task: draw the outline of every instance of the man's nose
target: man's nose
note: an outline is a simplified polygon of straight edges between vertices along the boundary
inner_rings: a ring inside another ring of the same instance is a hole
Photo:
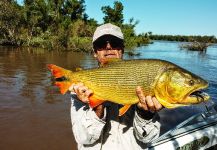
[[[106,50],[111,50],[112,48],[111,44],[108,42],[107,42],[106,46]]]

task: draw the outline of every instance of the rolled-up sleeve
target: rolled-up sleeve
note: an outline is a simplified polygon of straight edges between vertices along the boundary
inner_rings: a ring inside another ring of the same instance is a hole
[[[91,144],[92,144],[98,140],[99,139],[102,132],[103,128],[105,125],[105,120],[106,112],[104,109],[104,117],[101,119],[98,118],[98,117],[92,109],[86,104],[85,104],[76,98],[78,97],[74,94],[72,94],[71,97],[71,118],[72,128],[75,139],[77,142],[77,143],[86,145]]]
[[[151,119],[147,120],[142,118],[138,115],[137,111],[135,111],[134,124],[133,122],[135,136],[137,139],[143,143],[148,143],[154,140],[159,137],[160,131],[160,118],[158,114],[156,113]]]

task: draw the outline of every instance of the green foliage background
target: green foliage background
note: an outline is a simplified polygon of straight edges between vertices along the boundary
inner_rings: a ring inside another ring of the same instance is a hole
[[[92,36],[97,26],[99,25],[95,19],[89,17],[85,12],[85,0],[24,0],[23,5],[19,5],[15,0],[0,0],[0,45],[6,45],[40,47],[45,48],[50,50],[54,49],[63,50],[83,51],[88,52],[92,50],[92,43],[91,45]],[[156,35],[152,35],[152,32],[144,33],[136,35],[135,28],[138,22],[131,18],[128,23],[124,23],[124,18],[123,11],[124,7],[121,2],[115,0],[113,7],[109,6],[103,6],[101,9],[104,15],[103,19],[105,23],[112,23],[120,26],[124,34],[125,40],[125,47],[128,49],[132,49],[138,46],[150,43],[150,39],[157,40],[193,41],[217,42],[216,38],[213,36],[206,36],[202,37],[198,36],[174,36]]]
[[[45,48],[50,50],[55,49],[67,50],[80,51],[84,51],[86,52],[91,51],[92,47],[91,40],[92,40],[92,36],[96,28],[99,24],[93,18],[89,18],[88,14],[85,13],[85,0],[24,0],[24,4],[22,6],[18,5],[15,0],[0,0],[0,44],[5,45],[28,46]],[[113,7],[107,6],[102,7],[101,10],[105,15],[104,20],[104,24],[109,22],[117,25],[121,27],[125,37],[126,48],[131,48],[136,47],[138,43],[142,44],[143,42],[148,43],[150,39],[146,38],[145,40],[136,36],[135,31],[135,27],[138,22],[131,19],[128,24],[126,23],[124,24],[123,10],[124,8],[121,2],[115,1]]]

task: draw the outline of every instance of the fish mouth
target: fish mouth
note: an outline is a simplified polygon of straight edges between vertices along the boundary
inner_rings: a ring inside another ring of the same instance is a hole
[[[207,93],[200,90],[201,91],[195,91],[188,96],[193,97],[197,97],[198,98],[199,96],[200,99],[204,99],[204,101],[206,96],[207,98],[208,94]]]
[[[198,103],[206,101],[210,99],[210,97],[207,93],[203,91],[207,86],[193,91],[187,96],[187,101],[195,103]]]

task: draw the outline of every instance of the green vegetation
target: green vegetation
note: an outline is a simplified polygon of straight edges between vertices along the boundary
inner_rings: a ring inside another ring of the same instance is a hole
[[[92,48],[91,42],[93,33],[98,25],[99,25],[95,19],[89,17],[85,12],[85,0],[25,0],[21,6],[17,4],[16,0],[0,0],[0,45],[26,46],[31,47],[40,47],[51,50],[55,49],[71,51],[82,51],[89,52]],[[105,24],[109,22],[120,26],[124,34],[125,40],[125,45],[127,49],[132,49],[138,46],[145,45],[151,43],[150,40],[158,40],[181,41],[191,42],[210,43],[217,43],[217,40],[215,36],[184,36],[176,35],[178,36],[166,35],[154,35],[150,32],[136,35],[135,28],[138,23],[133,17],[126,23],[124,23],[124,18],[123,11],[124,7],[120,1],[115,1],[113,7],[109,6],[103,6],[101,9],[104,15],[103,19]]]
[[[181,44],[180,47],[181,49],[185,49],[195,51],[206,51],[208,46],[211,44],[200,42],[191,42],[189,43]]]
[[[174,41],[187,42],[189,43],[184,43],[179,45],[180,49],[184,49],[196,51],[206,51],[207,47],[211,45],[213,43],[217,43],[217,40],[215,36],[188,36],[174,35],[176,36],[170,35],[152,35],[152,32],[150,32],[142,36],[148,36],[150,39],[155,40],[159,40]]]
[[[148,32],[150,33],[143,36],[148,36],[150,39],[155,40],[159,40],[174,41],[189,42],[196,42],[211,43],[217,43],[217,40],[215,36],[190,36],[174,35],[154,35],[150,32]]]
[[[87,52],[91,51],[92,47],[91,41],[93,33],[98,25],[97,21],[92,18],[89,18],[88,14],[85,13],[85,0],[25,0],[22,6],[18,5],[15,0],[0,0],[0,45],[6,45],[36,47],[40,47],[45,48],[50,50],[55,49],[64,50],[83,51]],[[113,8],[109,6],[105,6],[101,8],[102,11],[105,15],[104,19],[104,23],[110,22],[117,25],[121,27],[125,37],[126,48],[132,48],[140,45],[149,43],[149,38],[147,37],[137,36],[135,33],[135,27],[138,23],[138,21],[134,21],[134,18],[130,19],[129,23],[124,23],[123,10],[124,8],[121,2],[116,1]]]

